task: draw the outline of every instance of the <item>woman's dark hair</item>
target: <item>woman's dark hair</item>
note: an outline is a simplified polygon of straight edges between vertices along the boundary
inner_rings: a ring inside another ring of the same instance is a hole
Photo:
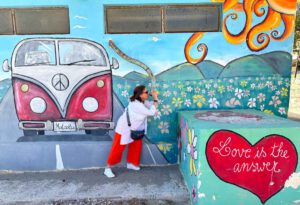
[[[130,97],[130,101],[139,100],[141,103],[142,101],[140,97],[141,93],[142,95],[144,90],[145,90],[146,86],[142,85],[138,85],[140,86],[135,87],[133,95]]]

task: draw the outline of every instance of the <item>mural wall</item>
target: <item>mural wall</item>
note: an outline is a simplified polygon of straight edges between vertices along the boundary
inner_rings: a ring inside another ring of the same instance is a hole
[[[167,1],[161,2],[156,0],[130,1],[122,1],[121,4],[168,4],[197,3],[222,4],[222,32],[142,34],[105,34],[104,17],[104,5],[120,5],[120,1],[106,1],[87,0],[81,1],[59,0],[38,2],[34,1],[10,1],[6,0],[1,2],[2,7],[66,6],[69,8],[70,34],[58,35],[5,35],[0,37],[1,62],[7,59],[13,70],[0,71],[0,96],[2,101],[1,112],[7,112],[6,117],[17,116],[18,120],[13,127],[34,126],[18,122],[37,121],[35,126],[47,127],[52,121],[73,121],[69,123],[58,123],[50,126],[56,127],[58,131],[76,131],[79,127],[84,131],[84,126],[104,126],[104,130],[112,126],[111,122],[116,121],[113,117],[119,115],[128,104],[128,98],[137,84],[151,85],[150,78],[144,70],[120,57],[109,45],[110,39],[126,54],[146,64],[153,72],[157,80],[156,85],[159,95],[159,109],[154,118],[149,118],[148,138],[161,152],[168,162],[177,163],[178,146],[177,139],[177,111],[201,109],[255,109],[270,114],[286,117],[289,101],[291,58],[296,2],[292,0],[287,2],[271,0],[249,0],[239,1],[235,0],[189,1]],[[32,45],[23,46],[24,50],[20,52],[20,67],[15,69],[13,51],[23,39],[41,37],[50,38],[33,42]],[[59,58],[63,69],[50,65]],[[82,45],[77,41],[91,41],[94,46]],[[8,142],[17,142],[22,135],[16,134],[16,138],[10,138]],[[8,111],[5,103],[16,103]],[[48,134],[41,129],[35,129],[39,135]],[[102,113],[97,111],[100,106],[105,107]],[[120,65],[113,61],[112,57],[116,58]],[[97,120],[107,122],[97,124]],[[28,106],[36,105],[34,110]],[[76,57],[67,57],[72,53]],[[10,121],[2,117],[1,121]],[[113,104],[115,99],[119,104]],[[57,47],[62,48],[54,52]],[[85,125],[84,121],[91,123]],[[86,135],[90,132],[87,128]],[[90,59],[96,59],[93,63]]]

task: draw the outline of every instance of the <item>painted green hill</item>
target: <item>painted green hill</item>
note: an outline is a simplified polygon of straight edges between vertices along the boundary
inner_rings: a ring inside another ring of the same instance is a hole
[[[144,81],[148,79],[147,75],[134,71],[130,72],[124,76],[123,77],[128,80],[140,81]]]
[[[206,79],[217,78],[222,71],[224,67],[221,65],[213,61],[209,60],[205,60],[201,62],[197,64],[196,64],[199,69]]]
[[[271,65],[281,76],[286,77],[290,76],[291,72],[292,55],[290,53],[281,51],[275,51],[273,52],[272,52],[260,55],[260,57],[261,57]]]
[[[276,69],[272,67],[272,65],[263,58],[257,55],[249,55],[234,60],[227,64],[221,73],[220,72],[219,78],[230,77],[237,77],[256,76],[260,76],[265,75],[265,76],[269,75],[278,74],[277,70]]]
[[[158,81],[187,80],[196,80],[218,78],[232,77],[265,76],[277,74],[286,77],[290,75],[291,69],[291,65],[292,57],[289,53],[281,51],[276,51],[272,52],[259,55],[249,55],[238,58],[228,63],[225,67],[213,61],[209,60],[205,60],[202,62],[195,65],[188,63],[183,63],[168,69],[156,75]],[[146,75],[139,72],[134,71],[127,74],[121,78],[129,80],[138,81],[144,81],[146,82],[150,80]]]
[[[199,68],[195,65],[188,63],[184,63],[173,67],[156,75],[157,80],[159,81],[186,80],[199,80],[204,79],[204,76],[201,72]]]

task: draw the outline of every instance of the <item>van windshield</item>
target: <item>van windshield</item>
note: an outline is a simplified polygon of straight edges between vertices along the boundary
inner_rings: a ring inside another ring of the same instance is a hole
[[[44,40],[36,40],[32,41],[28,41],[21,45],[16,56],[15,66],[30,66],[49,65],[56,65],[55,50],[55,43],[54,41]]]
[[[102,51],[97,47],[91,44],[84,42],[77,41],[73,41],[67,40],[69,41],[59,41],[59,46],[60,64],[63,65],[80,65],[101,66],[105,66],[107,65],[105,57]]]

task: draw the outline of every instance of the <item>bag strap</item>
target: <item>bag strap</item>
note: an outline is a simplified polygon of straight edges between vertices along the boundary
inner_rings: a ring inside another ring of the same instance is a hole
[[[127,120],[129,128],[131,125],[130,118],[129,117],[129,113],[128,108],[127,106],[126,112]]]

